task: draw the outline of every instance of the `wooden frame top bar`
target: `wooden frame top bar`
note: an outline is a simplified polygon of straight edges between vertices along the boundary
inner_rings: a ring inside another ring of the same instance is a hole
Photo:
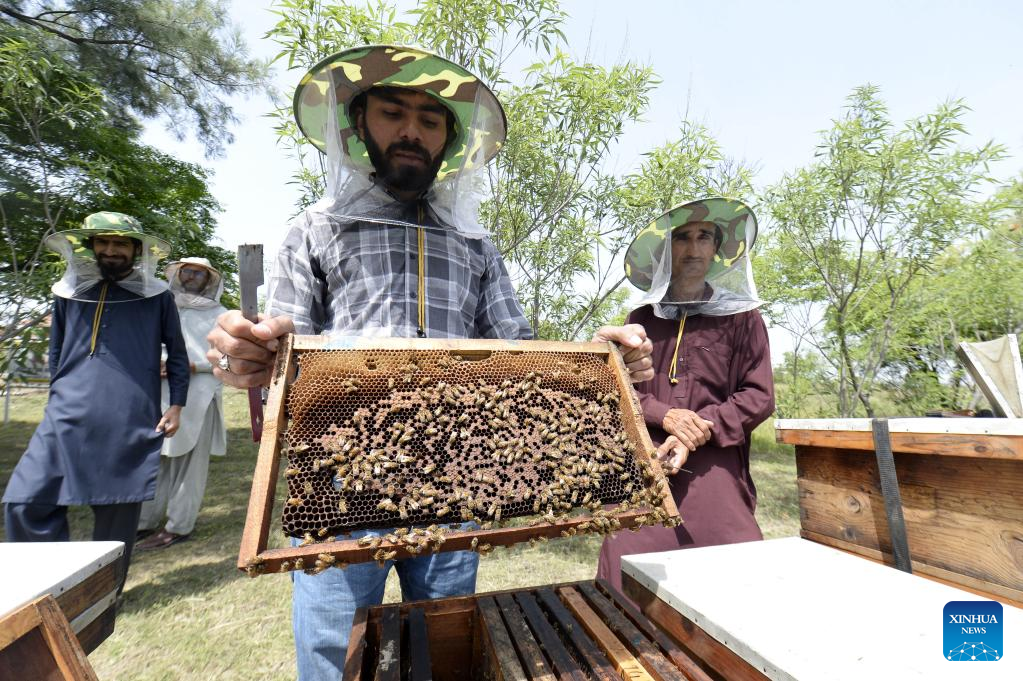
[[[609,344],[602,342],[585,342],[496,340],[488,339],[417,339],[384,337],[378,338],[335,335],[296,335],[294,339],[293,349],[297,351],[312,350],[398,350],[424,351],[445,350],[455,351],[466,350],[475,352],[484,351],[530,351],[608,354]]]

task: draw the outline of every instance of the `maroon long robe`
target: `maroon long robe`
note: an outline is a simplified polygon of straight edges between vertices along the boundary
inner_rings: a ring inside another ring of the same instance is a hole
[[[683,522],[678,528],[646,527],[637,532],[625,530],[603,540],[596,576],[621,589],[621,556],[763,539],[755,519],[756,491],[749,469],[750,433],[774,411],[774,393],[767,329],[757,310],[726,316],[690,316],[685,323],[676,373],[678,384],[670,384],[669,372],[680,322],[656,317],[649,305],[633,311],[626,322],[642,324],[653,343],[652,361],[656,373],[654,379],[636,385],[651,438],[659,446],[668,436],[661,427],[665,413],[672,408],[688,409],[713,422],[711,441],[690,454],[683,470],[668,480]]]

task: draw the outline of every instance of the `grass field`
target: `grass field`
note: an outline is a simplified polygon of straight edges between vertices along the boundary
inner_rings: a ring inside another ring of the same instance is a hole
[[[101,679],[150,681],[168,679],[294,679],[294,657],[290,624],[290,580],[281,574],[251,579],[238,572],[235,565],[256,453],[248,428],[246,394],[232,390],[224,392],[229,431],[228,456],[212,460],[204,505],[191,540],[161,551],[135,554],[114,633],[89,658]],[[481,562],[477,589],[483,591],[593,578],[600,538],[583,537],[499,550]],[[794,535],[798,529],[798,509],[792,448],[775,444],[770,421],[753,433],[753,475],[759,490],[758,520],[767,538]],[[42,415],[46,393],[37,390],[12,397],[9,424],[0,427],[0,487],[5,487],[11,472]],[[91,513],[87,507],[71,509],[72,539],[85,540],[91,536]],[[392,602],[401,598],[393,571],[385,599]]]

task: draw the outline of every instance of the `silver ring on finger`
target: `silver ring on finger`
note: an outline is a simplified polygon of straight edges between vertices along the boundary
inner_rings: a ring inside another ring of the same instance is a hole
[[[230,365],[230,357],[224,353],[220,358],[217,363],[218,368],[219,368],[226,373],[232,373]]]

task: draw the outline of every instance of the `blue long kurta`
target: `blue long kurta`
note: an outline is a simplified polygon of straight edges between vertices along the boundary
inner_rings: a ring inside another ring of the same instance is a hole
[[[161,418],[160,389],[161,342],[168,349],[166,364],[172,405],[185,405],[189,380],[189,364],[173,296],[169,291],[143,299],[111,283],[99,318],[95,354],[89,355],[97,303],[56,297],[53,305],[49,361],[51,381],[48,403],[42,420],[13,473],[3,497],[3,503],[33,503],[63,505],[98,505],[139,502],[153,498],[163,436],[154,429]],[[98,299],[101,284],[83,297]]]

